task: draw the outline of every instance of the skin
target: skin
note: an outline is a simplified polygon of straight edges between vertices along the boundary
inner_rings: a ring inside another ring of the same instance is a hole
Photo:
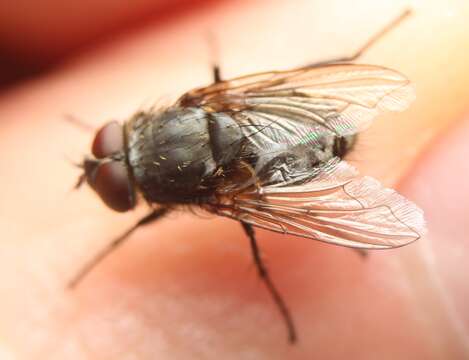
[[[97,49],[48,74],[10,90],[0,97],[0,176],[2,180],[0,211],[1,248],[0,255],[0,350],[10,358],[85,359],[309,359],[313,358],[456,359],[468,356],[469,296],[464,262],[469,249],[466,236],[469,169],[467,165],[469,122],[464,117],[469,102],[468,73],[469,47],[467,42],[469,5],[466,1],[414,1],[415,15],[385,37],[359,61],[397,68],[416,84],[417,100],[407,112],[381,116],[361,138],[350,160],[364,174],[371,175],[417,202],[425,210],[430,233],[415,244],[395,250],[373,252],[365,262],[351,250],[258,230],[259,243],[273,279],[291,309],[300,338],[297,346],[288,346],[284,326],[254,268],[248,242],[239,225],[228,219],[198,217],[186,212],[172,214],[157,224],[144,227],[108,258],[72,292],[64,287],[86,260],[146,212],[144,206],[129,214],[116,214],[105,208],[90,190],[70,191],[79,173],[67,159],[79,161],[88,150],[93,136],[61,120],[69,112],[96,128],[110,119],[127,119],[134,111],[167,96],[171,100],[192,87],[210,83],[210,54],[204,37],[208,29],[217,35],[223,78],[257,71],[286,68],[351,53],[404,8],[405,3],[361,0],[349,12],[339,0],[324,2],[291,2],[235,1],[205,8],[158,26],[145,28]]]

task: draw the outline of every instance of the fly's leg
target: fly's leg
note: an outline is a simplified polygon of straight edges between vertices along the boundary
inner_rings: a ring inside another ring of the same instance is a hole
[[[217,64],[212,64],[212,69],[213,79],[214,83],[217,83],[222,81],[221,77],[220,66]]]
[[[252,165],[247,162],[243,160],[239,160],[234,164],[232,165],[232,169],[237,171],[232,171],[231,174],[224,177],[224,181],[229,184],[235,183],[238,185],[236,189],[237,193],[241,194],[249,188],[254,187],[259,198],[261,198],[263,193],[261,183],[257,175],[255,170]]]
[[[317,67],[330,64],[337,63],[342,63],[353,62],[363,55],[366,51],[388,32],[397,26],[406,18],[412,14],[412,9],[407,9],[398,16],[398,17],[394,19],[377,33],[373,36],[360,48],[353,55],[339,57],[311,64],[306,66]]]
[[[85,122],[77,117],[71,114],[64,114],[64,120],[68,122],[83,131],[89,133],[89,132],[93,132],[96,130],[94,126]]]
[[[362,260],[366,260],[367,259],[369,255],[368,251],[363,249],[358,248],[354,248],[351,250],[353,250],[359,255]]]
[[[76,275],[69,283],[67,287],[72,289],[76,287],[81,280],[102,260],[114,250],[136,230],[141,226],[145,225],[151,222],[153,222],[161,218],[168,213],[169,209],[162,207],[163,208],[156,209],[141,219],[134,225],[114,240],[92,258]]]
[[[221,72],[219,64],[219,51],[218,46],[215,35],[211,32],[208,32],[206,35],[207,43],[209,51],[212,64],[211,65],[213,79],[214,83],[218,83],[222,81],[221,76]]]
[[[252,166],[247,162],[242,160],[240,160],[239,165],[245,172],[249,174],[249,179],[254,181],[253,182],[258,194],[261,198],[262,194],[262,187],[259,179],[257,176],[256,172]]]
[[[249,238],[254,261],[260,277],[265,284],[282,317],[287,328],[288,334],[288,341],[292,344],[297,341],[297,337],[295,327],[289,310],[285,302],[273,283],[260,255],[260,251],[256,241],[253,226],[244,222],[241,222],[242,227]]]

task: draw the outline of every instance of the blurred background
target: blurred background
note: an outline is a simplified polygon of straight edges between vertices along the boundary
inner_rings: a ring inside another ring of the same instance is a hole
[[[0,1],[0,92],[30,77],[49,70],[73,57],[79,56],[101,44],[114,41],[125,33],[136,31],[146,26],[163,25],[175,17],[180,17],[207,7],[216,6],[223,1],[211,0],[145,0],[123,1],[105,0],[95,1],[91,0],[77,1],[46,0],[41,1],[19,0],[14,2],[8,1]]]

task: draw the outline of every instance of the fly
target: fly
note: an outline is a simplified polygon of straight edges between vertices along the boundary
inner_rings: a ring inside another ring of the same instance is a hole
[[[289,70],[258,73],[227,80],[221,80],[219,66],[213,66],[214,84],[186,92],[173,105],[161,110],[140,111],[123,124],[112,122],[105,125],[96,133],[92,146],[92,156],[86,157],[81,165],[84,170],[76,187],[86,182],[110,209],[120,212],[131,210],[137,205],[138,194],[150,207],[150,212],[93,258],[69,284],[73,288],[89,271],[139,227],[159,219],[178,207],[190,205],[199,207],[210,213],[231,218],[240,222],[249,240],[255,264],[285,323],[291,344],[297,339],[295,326],[288,307],[272,281],[259,253],[254,227],[312,239],[362,250],[395,248],[416,241],[426,231],[423,213],[417,206],[393,190],[385,188],[377,181],[369,177],[363,177],[343,159],[353,147],[358,133],[367,128],[381,111],[403,111],[414,98],[413,88],[409,80],[397,71],[380,66],[355,64],[355,60],[380,37],[411,13],[406,11],[372,38],[354,55]]]

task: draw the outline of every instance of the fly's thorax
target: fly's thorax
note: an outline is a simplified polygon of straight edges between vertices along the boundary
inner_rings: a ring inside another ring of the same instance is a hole
[[[208,186],[221,164],[230,153],[223,150],[224,144],[222,138],[227,133],[222,131],[227,128],[228,120],[222,118],[214,119],[203,109],[190,107],[186,108],[175,106],[159,112],[138,113],[126,126],[127,138],[128,162],[132,170],[134,182],[148,202],[169,203],[189,203],[197,201],[198,197],[205,196],[214,190]],[[214,137],[220,140],[214,142]]]

